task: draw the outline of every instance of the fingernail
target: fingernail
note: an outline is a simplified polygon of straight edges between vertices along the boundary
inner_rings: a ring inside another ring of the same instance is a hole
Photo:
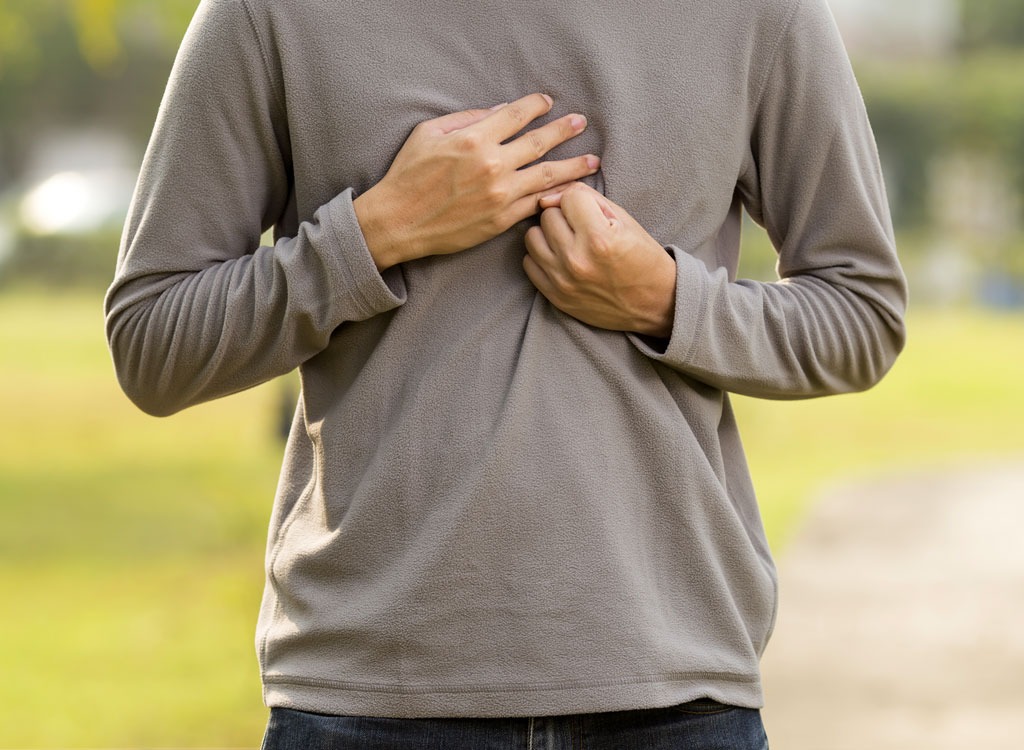
[[[596,156],[590,155],[586,157],[586,162],[589,168],[593,169],[597,169],[600,164],[600,159]]]
[[[508,102],[504,102],[493,106],[488,109],[493,110],[498,110],[504,107],[508,104]]]
[[[553,101],[552,97],[547,94],[541,94],[542,96],[547,102],[549,106],[553,105]]]
[[[575,130],[581,130],[585,127],[587,122],[585,117],[578,115],[573,115],[570,119],[570,123],[571,127]]]

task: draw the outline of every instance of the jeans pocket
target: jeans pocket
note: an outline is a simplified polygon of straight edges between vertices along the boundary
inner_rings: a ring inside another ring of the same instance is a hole
[[[734,709],[734,706],[721,703],[710,698],[700,698],[695,700],[673,706],[671,710],[678,713],[697,715],[707,715],[723,713]]]

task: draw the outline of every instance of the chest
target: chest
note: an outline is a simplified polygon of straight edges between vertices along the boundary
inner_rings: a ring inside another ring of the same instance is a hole
[[[460,109],[489,106],[540,90],[556,99],[552,112],[527,128],[570,112],[585,113],[590,125],[585,133],[551,152],[550,159],[592,152],[602,156],[601,188],[664,242],[677,242],[698,222],[719,223],[728,210],[748,142],[749,63],[727,43],[736,23],[715,13],[714,4],[667,2],[638,5],[618,2],[564,3],[443,3],[433,0],[411,3],[384,0],[374,3],[322,3],[322,13],[312,19],[279,21],[278,31],[294,41],[282,62],[299,213],[302,217],[348,186],[363,191],[379,180],[416,123]]]

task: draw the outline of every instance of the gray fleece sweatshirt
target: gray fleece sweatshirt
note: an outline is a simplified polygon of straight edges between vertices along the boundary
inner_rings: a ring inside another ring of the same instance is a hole
[[[325,713],[404,717],[541,715],[665,706],[702,696],[753,708],[762,703],[758,664],[776,616],[776,580],[727,391],[769,398],[800,398],[868,388],[886,372],[902,345],[905,285],[895,254],[881,175],[862,100],[824,0],[565,0],[555,3],[484,0],[203,0],[181,48],[147,153],[106,305],[108,336],[121,386],[142,409],[160,416],[252,386],[299,367],[302,386],[271,521],[257,644],[267,704]],[[604,162],[591,184],[622,206],[676,256],[678,275],[674,329],[662,342],[590,327],[556,310],[532,287],[522,269],[524,223],[475,249],[377,271],[356,222],[351,198],[379,180],[415,124],[452,111],[501,103],[539,90],[554,96],[554,111],[530,127],[576,110],[590,119],[587,132],[552,151],[551,159],[596,152]],[[741,207],[766,227],[779,253],[777,283],[736,280]],[[271,226],[276,244],[260,247],[261,233]]]

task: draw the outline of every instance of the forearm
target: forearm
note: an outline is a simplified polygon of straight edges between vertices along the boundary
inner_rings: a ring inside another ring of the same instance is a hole
[[[347,321],[362,320],[402,304],[404,297],[403,279],[396,268],[381,278],[361,240],[348,197],[345,193],[320,210],[312,221],[301,224],[297,236],[242,256],[219,261],[197,270],[146,267],[145,259],[189,255],[180,248],[163,248],[145,230],[126,236],[129,251],[106,298],[108,338],[118,377],[125,392],[145,412],[165,416],[197,403],[248,388],[289,371],[326,347],[335,328]]]
[[[798,398],[861,390],[874,385],[892,365],[906,338],[903,319],[907,298],[906,282],[897,257],[883,180],[871,129],[853,72],[825,2],[795,4],[793,16],[764,71],[766,77],[752,119],[733,206],[723,220],[738,225],[741,205],[765,228],[778,254],[779,282],[731,281],[725,268],[718,268],[721,235],[706,240],[713,246],[692,248],[694,255],[676,249],[678,268],[676,309],[672,335],[661,351],[636,338],[636,344],[650,355],[687,374],[722,389],[768,398]]]
[[[672,336],[666,341],[654,342],[633,336],[634,343],[652,358],[717,388],[754,397],[785,399],[804,398],[863,390],[877,383],[893,364],[905,341],[903,318],[903,283],[897,267],[890,279],[859,279],[838,268],[797,275],[778,282],[730,281],[724,268],[711,272],[698,260],[678,250],[679,274]]]

